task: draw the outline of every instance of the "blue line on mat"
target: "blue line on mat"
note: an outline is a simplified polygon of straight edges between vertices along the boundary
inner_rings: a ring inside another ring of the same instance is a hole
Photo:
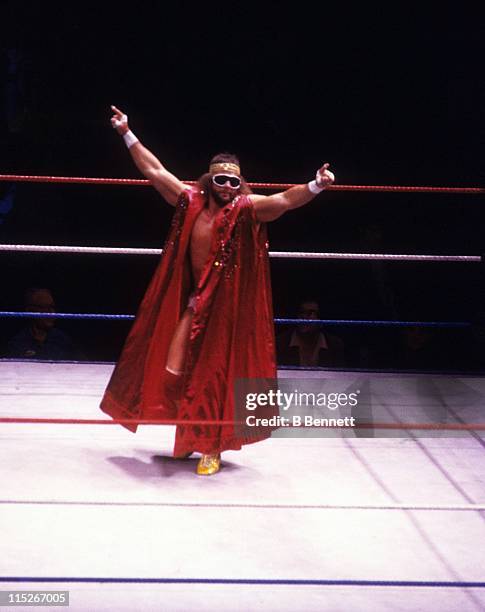
[[[41,577],[11,576],[9,577],[0,577],[0,582],[20,582],[63,583],[111,583],[154,584],[199,584],[222,585],[226,584],[239,585],[267,585],[284,586],[288,585],[317,586],[331,586],[408,587],[434,587],[443,588],[447,587],[462,588],[485,588],[485,582],[473,581],[424,581],[402,580],[366,580],[338,579],[334,580],[316,579],[259,579],[245,578],[241,579],[233,578],[127,578],[105,577]]]

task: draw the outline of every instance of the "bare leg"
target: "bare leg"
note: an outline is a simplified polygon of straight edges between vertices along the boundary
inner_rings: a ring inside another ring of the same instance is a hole
[[[166,375],[171,377],[169,384],[166,388],[166,393],[178,409],[178,405],[180,398],[182,380],[185,364],[185,360],[189,339],[193,315],[193,310],[187,307],[178,323],[170,345],[167,357],[166,368],[167,372]],[[188,458],[192,453],[188,452],[175,458]]]
[[[193,309],[187,308],[184,312],[178,324],[171,342],[167,358],[166,369],[174,375],[182,376],[185,365],[185,358],[189,341],[193,315]],[[220,465],[220,454],[208,455],[203,454],[197,466],[197,474],[202,475],[210,475],[219,471]],[[178,457],[179,458],[187,458],[191,453]]]
[[[185,357],[188,345],[192,321],[193,315],[193,309],[187,308],[184,312],[177,326],[169,348],[167,359],[166,368],[174,374],[183,374],[185,363]]]

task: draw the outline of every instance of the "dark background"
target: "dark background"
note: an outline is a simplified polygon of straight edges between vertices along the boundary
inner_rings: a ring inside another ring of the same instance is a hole
[[[0,116],[0,173],[139,178],[124,145],[109,125],[111,103],[128,113],[132,130],[181,179],[195,179],[206,170],[209,157],[223,149],[239,154],[248,181],[307,182],[324,160],[331,162],[339,183],[456,186],[484,185],[485,88],[483,74],[484,41],[483,12],[440,3],[440,8],[403,4],[346,6],[264,3],[258,5],[184,2],[86,6],[55,3],[9,2],[2,4],[0,70],[2,105]],[[272,260],[275,315],[294,316],[300,297],[314,295],[320,301],[322,318],[472,321],[479,324],[470,330],[434,332],[435,352],[427,366],[451,369],[481,369],[482,273],[480,264],[394,263],[377,266],[362,262]],[[357,193],[325,193],[310,204],[273,223],[269,228],[271,249],[480,255],[484,250],[484,196]],[[0,183],[0,242],[14,243],[162,247],[172,211],[151,188],[29,184],[12,185]],[[2,276],[1,309],[21,309],[22,290],[31,285],[51,286],[60,311],[134,313],[157,262],[149,257],[62,255],[0,253]],[[335,328],[346,344],[349,366],[394,367],[401,340],[399,330]],[[128,328],[124,323],[64,322],[58,325],[74,336],[86,358],[115,360]],[[0,320],[0,346],[22,323]],[[373,357],[362,363],[362,346]]]

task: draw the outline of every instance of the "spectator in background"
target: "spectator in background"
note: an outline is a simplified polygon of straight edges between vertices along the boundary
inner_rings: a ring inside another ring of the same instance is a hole
[[[12,210],[14,201],[15,191],[15,183],[4,183],[2,186],[0,183],[0,241],[4,243],[5,229],[5,222],[9,214]]]
[[[15,187],[15,183],[6,183],[4,187],[0,187],[0,226],[3,224],[7,216],[11,212],[14,203]]]
[[[399,367],[404,369],[419,370],[433,369],[438,370],[444,365],[442,358],[444,352],[438,345],[435,333],[432,329],[421,326],[404,327],[401,331],[401,342],[399,354]],[[454,353],[458,350],[457,342],[448,351]]]
[[[30,318],[29,324],[19,332],[8,342],[7,357],[14,358],[22,358],[44,360],[69,360],[75,358],[72,340],[67,334],[55,327],[55,318],[51,317],[41,318]],[[24,296],[24,312],[55,313],[57,309],[50,289],[37,287],[26,289]]]
[[[396,297],[392,281],[393,268],[386,261],[370,259],[359,263],[359,275],[354,287],[355,294],[359,296],[359,310],[353,315],[355,319],[389,320],[399,320]],[[391,328],[370,326],[361,326],[353,330],[352,338],[353,348],[347,347],[348,353],[353,354],[357,366],[364,368],[388,368],[394,359],[395,347],[395,330]],[[372,254],[382,254],[390,250],[385,238],[385,228],[382,223],[367,221],[359,227],[358,252]]]
[[[310,324],[301,324],[277,336],[276,340],[277,354],[277,360],[280,365],[292,365],[304,367],[344,367],[345,363],[343,341],[338,337],[324,332],[320,325],[312,323]],[[298,314],[299,318],[313,320],[320,318],[320,309],[317,301],[310,299],[300,303]]]
[[[389,318],[396,319],[398,316],[396,305],[396,298],[392,287],[389,264],[384,261],[378,260],[369,260],[366,266],[367,270],[362,275],[362,284],[363,290],[362,295],[367,297],[369,301],[368,307],[369,315],[376,319],[383,318]],[[359,248],[362,253],[376,254],[383,253],[387,251],[384,239],[384,231],[381,225],[377,223],[368,223],[359,228]]]

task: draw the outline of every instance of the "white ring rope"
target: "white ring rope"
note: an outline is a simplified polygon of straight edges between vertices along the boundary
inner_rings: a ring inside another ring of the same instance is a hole
[[[456,262],[481,262],[481,256],[459,255],[426,255],[404,254],[380,254],[358,253],[312,252],[292,252],[270,251],[268,255],[272,258],[315,259],[373,260],[404,261]],[[63,253],[86,254],[144,255],[161,255],[162,249],[134,248],[100,247],[70,246],[9,244],[0,244],[0,251]]]
[[[0,244],[0,251],[38,252],[55,253],[93,254],[142,255],[162,255],[162,249],[132,248],[100,247],[68,246],[42,245],[26,245]]]

